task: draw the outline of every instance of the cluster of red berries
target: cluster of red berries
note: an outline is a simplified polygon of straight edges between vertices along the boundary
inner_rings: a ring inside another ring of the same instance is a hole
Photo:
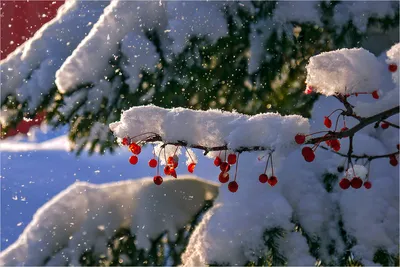
[[[278,183],[278,179],[277,178],[274,174],[274,170],[272,160],[272,154],[269,154],[267,159],[266,166],[263,173],[259,175],[259,182],[265,184],[263,183],[267,183],[272,187],[273,187]],[[271,162],[272,175],[269,178],[267,174],[266,175],[269,164],[270,160]]]
[[[363,181],[360,177],[355,176],[350,180],[346,177],[341,179],[339,183],[339,186],[344,190],[348,189],[350,186],[355,189],[358,189],[362,187],[363,184],[366,189],[370,189],[372,186],[371,182],[368,180],[364,182]]]
[[[129,138],[126,137],[122,139],[122,144],[129,147],[129,149],[134,155],[130,156],[129,161],[132,165],[136,165],[138,162],[138,156],[141,152],[141,146],[136,143],[131,141]],[[177,179],[176,167],[177,168],[179,164],[179,159],[177,155],[175,155],[176,151],[175,151],[174,155],[170,156],[166,159],[166,164],[164,168],[164,174],[169,175]],[[156,185],[162,185],[163,179],[159,174],[159,169],[157,169],[157,175],[152,179]],[[155,168],[160,165],[158,161],[154,157],[149,160],[148,164],[150,168]],[[192,161],[187,168],[189,173],[193,173],[196,166],[196,164],[193,160],[189,153],[188,154]]]
[[[215,166],[220,168],[221,172],[218,177],[220,182],[224,184],[228,182],[230,178],[229,172],[231,168],[231,165],[233,165],[237,164],[237,158],[236,154],[229,154],[223,162],[220,156],[222,155],[217,156],[214,160],[214,164]],[[233,193],[237,191],[239,187],[238,183],[236,181],[237,169],[236,167],[235,177],[233,181],[229,182],[228,186],[228,190]]]

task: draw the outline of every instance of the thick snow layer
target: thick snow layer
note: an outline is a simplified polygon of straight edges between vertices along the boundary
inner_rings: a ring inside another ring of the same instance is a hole
[[[383,66],[373,54],[362,48],[354,48],[352,49],[342,49],[329,52],[325,52],[311,58],[307,67],[307,75],[306,84],[316,92],[329,96],[337,94],[348,94],[360,92],[366,92],[370,93],[378,89],[381,82],[381,78],[380,74],[383,68]]]
[[[81,182],[77,182],[55,197],[36,212],[33,219],[16,242],[0,254],[0,265],[43,265],[47,257],[50,257],[50,264],[67,262],[72,265],[79,265],[79,260],[81,253],[94,247],[97,252],[102,253],[101,247],[105,248],[106,240],[113,236],[115,230],[121,227],[128,227],[136,234],[137,246],[143,248],[147,248],[151,245],[149,238],[154,238],[165,230],[169,231],[171,237],[198,212],[205,199],[210,199],[216,197],[218,187],[212,183],[203,181],[194,177],[182,178],[176,181],[167,180],[160,186],[155,186],[151,178],[98,185]]]
[[[159,24],[166,25],[162,20],[163,8],[160,6],[158,1],[123,1],[115,0],[105,9],[103,14],[96,23],[87,37],[81,42],[77,48],[56,73],[56,83],[60,92],[65,93],[73,89],[80,84],[91,83],[99,81],[109,74],[110,70],[109,60],[113,58],[117,54],[118,44],[129,32],[132,36],[126,38],[133,43],[135,38],[140,38],[136,35],[143,36],[144,31],[152,28]],[[141,55],[149,53],[145,47],[134,49],[137,54]],[[131,64],[137,65],[133,61]],[[139,68],[142,66],[137,66],[134,68]]]
[[[74,50],[91,29],[94,21],[98,19],[107,3],[107,1],[86,1],[68,0],[58,11],[57,15],[54,19],[47,23],[30,39],[12,53],[5,59],[0,62],[1,66],[1,103],[10,94],[16,95],[18,100],[21,102],[27,101],[30,108],[36,108],[42,99],[41,96],[47,95],[50,90],[54,86],[55,73],[64,61]]]
[[[260,146],[284,155],[295,148],[293,137],[298,133],[308,133],[309,129],[308,120],[298,115],[282,116],[276,113],[267,113],[250,116],[237,113],[225,112],[218,110],[198,111],[181,108],[165,109],[151,105],[145,106],[133,107],[122,114],[119,122],[111,123],[110,128],[118,138],[131,137],[136,141],[152,135],[152,133],[160,135],[164,141],[168,142],[185,141],[189,144],[196,144],[209,147],[222,146],[226,144],[229,150],[235,150],[244,147]]]
[[[397,90],[399,90],[400,84],[400,43],[399,43],[395,45],[387,52],[387,58],[386,62],[389,64],[396,64],[398,67],[396,72],[392,73],[392,77],[394,82],[397,86]]]
[[[372,184],[370,191],[363,187],[358,190],[351,189],[345,190],[340,189],[337,181],[333,183],[333,192],[327,193],[324,183],[324,174],[329,172],[337,175],[339,180],[345,176],[337,171],[338,166],[345,166],[347,159],[329,151],[317,149],[315,162],[309,163],[305,162],[299,150],[293,152],[280,162],[280,167],[275,169],[278,183],[274,188],[258,183],[258,176],[262,173],[265,162],[257,162],[257,153],[246,153],[241,155],[238,176],[239,190],[234,194],[230,193],[225,185],[221,186],[219,196],[214,207],[204,218],[200,226],[196,229],[182,258],[185,265],[189,266],[215,263],[233,265],[242,265],[265,251],[262,235],[264,230],[278,225],[289,232],[279,241],[279,250],[286,258],[289,265],[314,265],[315,259],[309,253],[306,241],[299,233],[290,233],[295,227],[293,219],[299,223],[305,233],[314,240],[319,240],[319,257],[325,262],[339,262],[346,247],[338,226],[341,220],[347,234],[358,241],[351,251],[357,259],[361,259],[364,264],[371,265],[378,245],[384,247],[391,253],[397,253],[399,237],[399,168],[390,166],[388,158],[374,160],[369,168],[369,180]],[[391,146],[387,145],[386,139],[381,128],[375,129],[372,124],[355,135],[354,142],[354,153],[358,155],[378,155],[394,152],[400,134],[397,130],[384,132],[393,137]],[[323,117],[342,105],[332,97],[321,97],[314,105],[311,122],[314,132],[323,128]],[[355,163],[355,173],[365,179],[367,169],[360,160]],[[341,140],[343,152],[348,152],[348,138]],[[331,255],[329,247],[334,244],[336,251]]]
[[[15,141],[2,141],[0,144],[0,152],[21,152],[26,151],[49,150],[54,150],[69,151],[70,149],[70,144],[67,136],[61,136],[44,142],[38,143],[19,142]]]

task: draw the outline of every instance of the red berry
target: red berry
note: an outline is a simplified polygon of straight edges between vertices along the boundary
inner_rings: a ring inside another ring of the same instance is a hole
[[[377,92],[376,90],[372,92],[372,97],[375,99],[379,99],[379,97],[378,90]]]
[[[308,154],[312,154],[314,153],[311,147],[303,147],[302,150],[302,155],[304,156]]]
[[[371,182],[367,181],[365,183],[364,181],[364,186],[366,189],[370,189],[372,186]]]
[[[176,156],[171,157],[173,156],[168,157],[167,161],[168,165],[172,165],[174,167],[172,168],[177,168],[178,166],[178,162],[179,158],[175,155]]]
[[[188,166],[188,171],[191,173],[193,173],[196,165],[196,163],[190,163]]]
[[[390,164],[393,166],[397,166],[398,165],[398,161],[395,155],[391,155],[390,158]]]
[[[361,187],[363,183],[362,179],[361,179],[358,177],[354,177],[351,181],[351,186],[356,189],[362,188]]]
[[[268,176],[265,174],[261,174],[259,177],[259,181],[262,183],[266,183],[268,180]]]
[[[332,121],[330,120],[331,119],[325,116],[324,119],[324,124],[327,128],[331,128],[332,124]]]
[[[383,129],[387,129],[389,127],[389,123],[386,122],[382,122],[384,123],[381,123],[381,128]]]
[[[174,177],[175,178],[177,178],[177,175],[175,169],[171,169],[170,171],[170,175]]]
[[[295,142],[298,144],[303,144],[305,141],[305,135],[303,134],[297,134],[295,137]]]
[[[223,172],[222,171],[219,175],[219,180],[221,183],[225,183],[229,181],[229,173]]]
[[[219,166],[220,166],[222,162],[221,158],[217,156],[214,161],[214,165],[218,167]]]
[[[163,178],[160,176],[154,176],[153,181],[156,185],[161,185],[163,181]]]
[[[339,131],[343,132],[349,130],[346,126],[340,129],[342,130]]]
[[[141,148],[140,146],[133,142],[133,144],[132,142],[129,146],[129,148],[133,154],[138,155],[141,153]]]
[[[237,159],[236,155],[234,154],[230,154],[229,153],[228,158],[227,160],[230,165],[234,165],[236,163]]]
[[[388,68],[390,72],[396,72],[397,70],[397,65],[395,64],[389,64]]]
[[[166,175],[170,175],[171,174],[171,170],[174,168],[171,168],[171,167],[167,165],[167,166],[164,167],[164,174]]]
[[[339,182],[339,186],[343,189],[345,190],[349,188],[351,184],[350,180],[346,178],[344,178]]]
[[[134,155],[129,158],[129,162],[133,165],[137,164],[138,162],[138,157]]]
[[[229,166],[228,162],[222,162],[220,165],[220,170],[223,172],[228,172],[230,169],[230,164]]]
[[[153,158],[154,159],[149,160],[148,165],[150,166],[148,167],[155,168],[157,165],[157,160]]]
[[[340,145],[340,141],[337,139],[333,139],[332,141],[331,139],[330,145],[334,151],[338,152],[339,151],[341,146]]]
[[[304,158],[307,162],[311,162],[315,159],[315,155],[313,150],[309,147],[304,147],[302,150],[302,154]]]
[[[128,138],[126,137],[125,136],[122,140],[122,145],[126,146],[130,144],[128,143],[130,143]]]
[[[278,183],[278,180],[276,176],[271,176],[268,180],[268,182],[272,188],[274,186]]]
[[[312,87],[310,86],[309,86],[305,89],[304,93],[307,94],[307,95],[312,93],[313,91]]]
[[[229,191],[233,193],[237,191],[238,189],[238,183],[235,181],[233,181],[229,183],[228,186]]]

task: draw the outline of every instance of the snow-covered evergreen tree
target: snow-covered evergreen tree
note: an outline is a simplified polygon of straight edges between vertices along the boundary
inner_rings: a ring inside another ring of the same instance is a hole
[[[56,126],[70,124],[70,137],[80,152],[89,144],[89,150],[103,152],[118,145],[126,146],[134,153],[128,161],[135,166],[142,147],[153,150],[154,178],[98,186],[78,182],[42,207],[16,243],[0,254],[0,264],[5,265],[224,265],[399,265],[399,259],[399,130],[399,84],[400,44],[379,49],[389,50],[377,57],[363,48],[339,49],[358,46],[372,28],[382,31],[397,27],[399,22],[399,6],[397,2],[229,2],[97,1],[83,2],[70,0],[60,11],[57,17],[20,48],[2,62],[2,104],[4,121],[15,122],[40,110],[46,110],[49,124]],[[188,172],[216,165],[222,173],[213,179],[221,186],[194,178],[179,177],[185,155]],[[197,150],[201,150],[211,161],[199,161]]]

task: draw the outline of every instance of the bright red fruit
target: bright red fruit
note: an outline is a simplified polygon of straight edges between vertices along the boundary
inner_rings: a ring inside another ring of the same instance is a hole
[[[340,180],[339,185],[341,188],[345,190],[349,188],[351,184],[350,180],[346,178],[344,178]]]
[[[389,123],[386,122],[382,122],[384,123],[381,123],[381,128],[383,129],[387,129],[389,127]]]
[[[272,188],[274,186],[278,183],[278,180],[276,176],[271,176],[268,180],[268,182]]]
[[[148,167],[155,168],[157,165],[157,160],[153,158],[154,159],[149,160],[148,165],[150,166]]]
[[[397,65],[395,64],[389,64],[388,68],[390,72],[396,72],[397,70]]]
[[[133,144],[132,142],[129,146],[129,148],[133,154],[138,155],[141,153],[141,148],[140,146],[133,142]]]
[[[161,185],[163,181],[163,178],[160,176],[154,176],[153,181],[156,185]]]
[[[170,171],[170,175],[174,177],[175,178],[177,178],[177,175],[175,169],[171,169]]]
[[[130,143],[128,138],[126,137],[125,136],[122,140],[122,145],[126,146],[130,144],[128,143]]]
[[[166,175],[170,175],[171,174],[171,170],[174,168],[171,168],[171,167],[167,165],[167,166],[164,167],[164,174]]]
[[[129,162],[133,165],[137,164],[138,160],[138,157],[134,155],[129,158]]]
[[[311,149],[313,148],[308,147],[304,147],[302,150],[302,154],[304,158],[307,162],[311,162],[315,159],[315,155],[313,150]]]
[[[330,144],[333,150],[337,152],[339,151],[341,146],[340,145],[340,141],[337,139],[333,139]]]
[[[221,183],[225,183],[229,181],[229,173],[223,172],[222,171],[219,175],[219,180]]]
[[[302,155],[304,156],[308,154],[314,153],[311,147],[303,147],[302,150]]]
[[[343,129],[342,127],[340,131],[343,132],[349,130],[347,127],[343,127]]]
[[[167,163],[171,165],[174,163],[174,159],[171,155],[169,158],[168,156]]]
[[[261,174],[259,177],[259,181],[262,183],[264,183],[268,182],[268,176],[265,174]]]
[[[188,166],[188,171],[191,173],[193,173],[196,165],[196,163],[190,163]]]
[[[296,134],[295,138],[295,142],[298,144],[303,144],[305,142],[305,138],[306,138],[304,134]]]
[[[356,189],[362,188],[361,187],[363,183],[362,179],[358,177],[354,177],[351,181],[351,186]]]
[[[372,92],[372,97],[375,99],[379,99],[379,97],[378,90],[377,92],[376,90]]]
[[[325,116],[324,119],[324,124],[327,128],[331,128],[332,124],[332,121],[330,120],[331,119]]]
[[[364,186],[366,189],[370,189],[372,186],[371,182],[367,181],[365,183],[364,181]]]
[[[220,166],[222,162],[221,158],[217,156],[214,161],[214,165],[218,167]]]
[[[233,193],[237,191],[238,189],[238,183],[235,181],[233,181],[229,183],[228,186],[229,191]]]
[[[230,166],[228,162],[222,162],[220,165],[220,170],[223,172],[228,172],[230,170]]]
[[[304,93],[307,94],[307,95],[312,93],[313,91],[311,86],[309,86],[305,89]]]
[[[230,165],[234,165],[236,163],[237,159],[236,155],[234,154],[230,154],[229,153],[228,158],[227,160]]]

